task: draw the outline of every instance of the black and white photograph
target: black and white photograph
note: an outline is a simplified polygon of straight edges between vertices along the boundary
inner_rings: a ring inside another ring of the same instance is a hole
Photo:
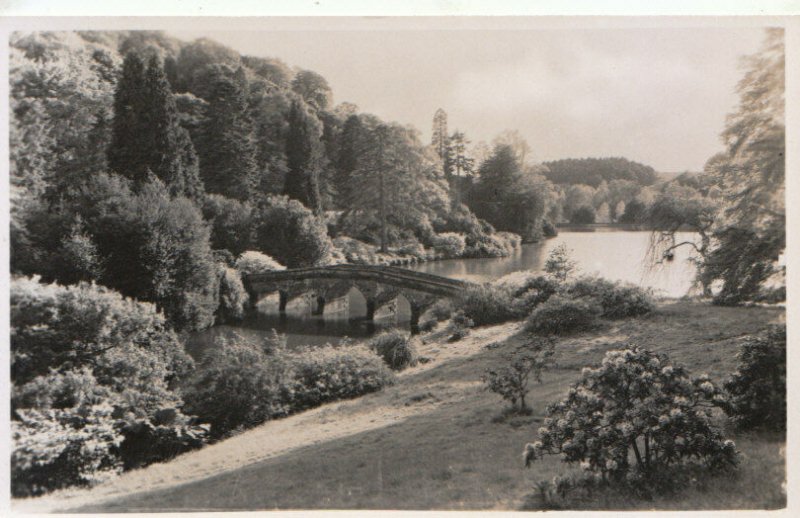
[[[9,507],[15,513],[136,513],[305,510],[516,511],[785,511],[789,501],[787,438],[787,282],[787,164],[796,167],[797,127],[787,123],[787,74],[797,80],[797,20],[789,16],[711,17],[309,17],[25,21],[7,24],[7,182],[7,369]],[[787,125],[795,146],[787,163]]]

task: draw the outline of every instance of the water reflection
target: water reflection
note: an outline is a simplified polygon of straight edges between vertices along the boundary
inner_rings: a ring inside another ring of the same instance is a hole
[[[477,282],[485,282],[519,270],[542,271],[548,255],[552,249],[563,243],[568,247],[582,274],[596,274],[609,279],[625,281],[653,289],[662,296],[679,297],[690,291],[695,272],[689,261],[689,247],[677,248],[673,262],[653,266],[647,256],[650,233],[645,231],[616,231],[607,228],[587,227],[562,231],[559,236],[541,243],[525,245],[507,258],[454,260],[424,263],[408,267],[413,270]],[[309,297],[300,297],[288,303],[286,316],[279,315],[277,294],[265,297],[259,304],[260,315],[237,326],[218,326],[190,337],[187,346],[190,353],[197,358],[220,336],[230,336],[235,333],[248,337],[259,338],[274,329],[287,335],[290,346],[306,344],[313,345],[336,342],[342,337],[364,338],[383,328],[408,325],[410,312],[407,301],[401,297],[395,303],[386,306],[376,313],[376,320],[372,323],[365,321],[366,301],[358,290],[352,288],[346,296],[326,303],[324,316],[312,316],[313,300]],[[680,233],[676,238],[680,241],[695,239],[693,233]]]

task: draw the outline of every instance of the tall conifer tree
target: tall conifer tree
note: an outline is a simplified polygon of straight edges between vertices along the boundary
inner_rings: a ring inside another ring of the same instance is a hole
[[[248,112],[247,93],[247,85],[243,70],[239,68],[233,77],[221,75],[216,78],[212,86],[202,130],[200,163],[201,173],[207,192],[220,194],[234,199],[245,200],[251,198],[255,191],[258,178],[255,144],[253,138],[253,124]]]
[[[288,119],[289,126],[286,144],[286,152],[288,172],[286,178],[284,189],[284,193],[291,198],[296,199],[318,214],[322,211],[319,188],[319,175],[322,161],[324,156],[318,130],[313,124],[310,114],[302,107],[298,101],[294,101],[291,106]]]

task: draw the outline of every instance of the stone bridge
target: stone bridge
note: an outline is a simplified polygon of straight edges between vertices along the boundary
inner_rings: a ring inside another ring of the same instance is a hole
[[[243,281],[254,307],[264,295],[279,292],[279,311],[285,313],[287,303],[294,298],[311,294],[316,298],[312,313],[319,316],[324,313],[326,301],[345,296],[354,286],[366,299],[366,321],[372,321],[377,310],[402,295],[408,302],[411,310],[411,329],[416,331],[420,315],[439,298],[451,298],[456,296],[471,283],[391,266],[361,265],[335,265],[329,266],[303,268],[268,272],[243,276]]]

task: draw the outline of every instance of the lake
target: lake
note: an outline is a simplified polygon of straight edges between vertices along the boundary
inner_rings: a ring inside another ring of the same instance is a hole
[[[607,227],[588,227],[582,230],[574,229],[562,230],[557,237],[538,243],[524,245],[512,255],[504,258],[442,260],[407,266],[413,270],[477,282],[489,281],[519,270],[541,271],[551,250],[562,243],[570,249],[570,256],[577,264],[580,274],[598,275],[611,280],[620,280],[653,289],[658,296],[681,297],[690,291],[695,273],[694,267],[687,260],[690,254],[689,246],[676,249],[674,261],[652,267],[647,257],[650,235],[648,231],[623,231]],[[366,307],[363,297],[353,289],[346,298],[327,304],[324,317],[312,316],[309,301],[298,299],[289,304],[285,317],[277,313],[277,295],[266,298],[262,303],[258,317],[249,319],[238,326],[218,326],[190,336],[187,341],[187,350],[196,358],[220,336],[226,337],[236,333],[247,337],[258,338],[274,329],[287,335],[290,346],[320,344],[337,341],[343,337],[364,338],[381,329],[407,324],[409,316],[408,304],[401,297],[394,306],[387,307],[378,313],[374,323],[364,322]],[[675,236],[680,241],[692,240],[695,235],[687,232]]]

